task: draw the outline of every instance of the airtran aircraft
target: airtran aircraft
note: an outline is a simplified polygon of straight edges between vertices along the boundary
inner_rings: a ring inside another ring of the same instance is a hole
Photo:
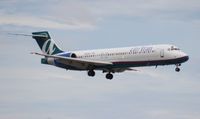
[[[108,49],[87,50],[81,51],[65,51],[61,50],[51,38],[47,31],[43,31],[41,32],[33,32],[31,36],[35,39],[41,49],[42,53],[37,53],[35,52],[31,53],[36,55],[45,56],[41,59],[41,63],[51,65],[69,70],[87,71],[88,76],[93,77],[95,76],[95,70],[100,70],[104,73],[106,73],[106,78],[111,80],[113,78],[113,74],[123,72],[129,70],[138,71],[131,68],[134,67],[156,66],[163,65],[176,65],[175,71],[179,72],[180,70],[179,66],[183,63],[187,61],[189,57],[186,53],[182,52],[179,48],[173,45],[166,44],[158,45],[137,46],[133,47],[114,48]]]

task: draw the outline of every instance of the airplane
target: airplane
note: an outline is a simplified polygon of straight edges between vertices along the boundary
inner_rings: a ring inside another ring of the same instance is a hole
[[[59,48],[49,34],[48,31],[41,31],[39,32],[33,32],[31,36],[35,39],[40,48],[42,53],[31,52],[33,54],[43,56],[45,57],[41,59],[41,64],[51,65],[69,70],[87,71],[88,76],[93,77],[95,76],[95,70],[100,70],[104,73],[106,73],[106,78],[110,80],[113,79],[113,74],[122,72],[127,71],[139,71],[131,68],[133,67],[145,67],[150,66],[171,65],[176,65],[175,71],[179,73],[180,69],[179,67],[183,63],[189,60],[189,56],[185,53],[181,51],[178,47],[169,44],[153,45],[142,46],[128,47],[119,48],[101,49],[92,50],[76,51],[64,51]]]

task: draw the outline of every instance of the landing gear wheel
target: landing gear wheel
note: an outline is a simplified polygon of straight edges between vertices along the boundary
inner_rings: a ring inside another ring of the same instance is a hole
[[[181,71],[179,70],[181,69],[177,67],[175,70],[177,72]]]
[[[94,77],[95,75],[95,74],[94,70],[89,70],[88,72],[88,76]]]
[[[114,79],[113,78],[113,75],[111,73],[107,73],[109,74],[106,74],[106,78],[110,80]]]

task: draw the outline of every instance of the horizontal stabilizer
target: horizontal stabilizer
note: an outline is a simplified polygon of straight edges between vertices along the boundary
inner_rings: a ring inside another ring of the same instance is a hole
[[[49,38],[48,37],[48,36],[44,34],[43,35],[39,35],[29,34],[23,34],[11,33],[6,33],[9,35],[24,36],[35,37]]]

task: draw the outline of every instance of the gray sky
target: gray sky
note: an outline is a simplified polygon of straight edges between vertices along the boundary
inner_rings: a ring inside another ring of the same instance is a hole
[[[139,118],[140,119],[200,119],[200,77],[198,64],[200,60],[199,52],[200,36],[200,0],[99,0],[48,0],[44,1],[34,0],[0,0],[0,60],[0,119],[88,119],[100,119],[104,118],[127,119]],[[181,72],[177,74],[174,70],[175,66],[156,67],[144,68],[135,68],[142,71],[139,72],[127,72],[114,75],[114,80],[110,81],[105,79],[105,75],[100,72],[93,78],[88,77],[86,72],[66,71],[66,70],[40,64],[40,57],[29,54],[33,51],[40,52],[39,48],[34,40],[29,37],[13,36],[6,35],[7,32],[16,33],[25,33],[30,34],[31,32],[45,30],[49,31],[53,39],[65,50],[79,50],[101,48],[121,47],[126,46],[157,44],[174,44],[178,46],[190,56],[190,60],[181,66]]]

